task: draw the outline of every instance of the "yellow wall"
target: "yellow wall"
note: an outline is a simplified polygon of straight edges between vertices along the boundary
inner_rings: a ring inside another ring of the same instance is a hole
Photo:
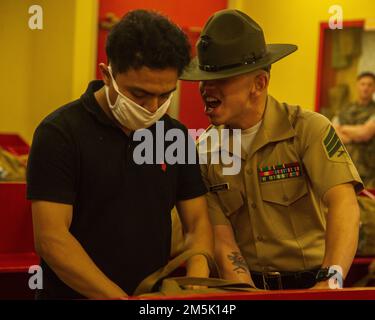
[[[89,81],[94,77],[95,67],[97,19],[97,0],[42,0],[36,1],[44,10],[44,30],[29,30],[28,25],[28,8],[36,2],[29,0],[0,0],[0,38],[2,45],[0,52],[0,66],[2,73],[0,80],[0,132],[17,132],[30,142],[36,126],[46,115],[61,105],[79,97]],[[328,8],[334,4],[339,4],[343,7],[345,20],[375,18],[375,1],[371,0],[255,0],[229,0],[229,6],[245,11],[263,27],[268,43],[286,42],[298,44],[299,48],[297,52],[273,65],[270,89],[271,94],[282,101],[298,104],[310,109],[314,108],[319,34],[319,23],[329,19]]]
[[[80,0],[76,2],[76,15],[74,33],[75,31],[74,42],[73,64],[72,97],[75,99],[79,98],[86,89],[89,81],[95,78],[95,68],[97,53],[97,43],[98,21],[98,0]]]
[[[319,35],[319,22],[328,22],[330,15],[328,11],[331,5],[340,4],[343,9],[344,20],[361,20],[375,17],[375,0],[283,0],[279,1],[273,0],[229,0],[229,7],[244,11],[263,27],[267,43],[292,43],[298,45],[298,51],[273,65],[271,74],[270,93],[280,100],[295,104],[299,104],[305,108],[314,109],[315,99]]]
[[[30,1],[16,1],[6,0],[0,2],[0,39],[1,43],[0,58],[0,69],[2,73],[0,80],[0,132],[20,132],[24,137],[27,131],[28,115],[27,113],[29,102],[28,96],[29,92],[29,82],[31,67],[31,61],[29,52],[31,51],[31,39],[28,32],[28,9]]]
[[[60,106],[74,99],[78,98],[94,75],[95,71],[97,8],[97,0],[66,0],[62,1],[50,0],[40,0],[36,3],[43,8],[43,30],[30,30],[28,26],[29,17],[28,8],[36,2],[25,0],[20,1],[8,0],[0,0],[1,19],[0,30],[0,38],[3,45],[0,54],[0,65],[3,73],[0,79],[0,132],[17,132],[30,143],[35,128],[46,115]]]

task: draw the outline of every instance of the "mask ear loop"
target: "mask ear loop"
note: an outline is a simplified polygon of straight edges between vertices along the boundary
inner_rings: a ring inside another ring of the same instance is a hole
[[[117,84],[114,78],[112,73],[112,69],[110,65],[109,64],[108,69],[112,82],[113,86],[116,92],[120,95],[122,95],[119,91],[118,85]]]

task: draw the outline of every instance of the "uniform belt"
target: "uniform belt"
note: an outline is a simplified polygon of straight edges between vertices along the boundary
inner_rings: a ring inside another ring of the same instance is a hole
[[[278,271],[262,272],[250,271],[253,280],[256,287],[261,289],[272,290],[295,289],[305,289],[313,287],[316,283],[315,279],[316,275],[319,270],[319,269],[308,270],[296,272],[276,272]]]

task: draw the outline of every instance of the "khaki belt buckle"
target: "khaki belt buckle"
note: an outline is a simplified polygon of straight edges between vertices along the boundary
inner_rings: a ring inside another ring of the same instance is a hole
[[[282,290],[283,288],[282,283],[281,276],[280,272],[272,271],[268,272],[262,272],[263,285],[265,290],[269,290],[269,286],[267,282],[267,279],[277,278],[278,284],[278,290]]]

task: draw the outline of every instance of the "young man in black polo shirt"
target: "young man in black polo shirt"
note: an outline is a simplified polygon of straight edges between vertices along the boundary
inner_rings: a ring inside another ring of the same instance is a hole
[[[204,195],[206,190],[202,182],[198,164],[172,164],[156,161],[152,164],[137,164],[133,156],[134,148],[140,143],[132,139],[135,130],[146,128],[153,134],[155,147],[156,120],[163,121],[164,130],[181,129],[188,141],[188,133],[183,125],[166,114],[171,94],[176,88],[177,79],[189,61],[189,44],[187,38],[179,28],[164,17],[152,12],[138,10],[126,14],[108,35],[106,49],[110,65],[100,64],[104,81],[92,81],[81,98],[60,108],[44,119],[35,132],[28,165],[28,198],[32,200],[33,223],[36,248],[42,259],[44,289],[38,292],[38,298],[109,298],[122,297],[132,293],[141,280],[167,263],[169,257],[171,233],[171,209],[176,205],[185,229],[186,247],[212,252],[212,231],[209,223]],[[187,263],[187,275],[207,277],[209,272],[204,256],[196,256]],[[172,142],[163,141],[165,148]]]

